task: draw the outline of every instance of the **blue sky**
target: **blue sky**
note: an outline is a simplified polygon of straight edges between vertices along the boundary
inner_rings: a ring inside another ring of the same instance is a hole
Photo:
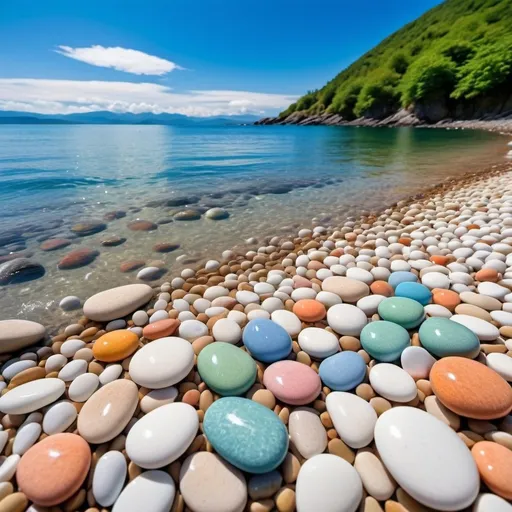
[[[0,109],[50,113],[85,112],[90,110],[177,112],[193,115],[210,115],[243,113],[274,114],[307,90],[319,87],[388,35],[437,4],[441,0],[236,0],[141,0],[133,1],[101,0],[1,0],[0,8]]]

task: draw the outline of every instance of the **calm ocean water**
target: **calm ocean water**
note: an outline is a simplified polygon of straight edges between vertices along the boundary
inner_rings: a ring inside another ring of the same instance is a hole
[[[264,236],[293,233],[300,226],[309,227],[313,224],[333,225],[364,210],[377,209],[452,175],[457,175],[501,160],[506,152],[506,138],[485,132],[417,129],[380,129],[345,127],[248,126],[175,128],[166,126],[47,125],[43,126],[0,126],[0,257],[13,252],[26,255],[45,266],[45,277],[25,283],[0,287],[0,319],[16,316],[40,320],[65,321],[64,314],[57,309],[58,300],[67,295],[77,295],[82,298],[107,287],[135,281],[135,274],[121,274],[118,266],[125,260],[164,261],[160,264],[171,272],[220,255],[223,249],[234,247],[247,250],[246,238],[254,237],[263,242]],[[124,210],[127,217],[109,222],[106,230],[91,236],[77,238],[69,231],[72,225],[82,220],[100,219],[111,210]],[[230,219],[216,222],[203,218],[188,222],[169,222],[177,211],[190,207],[203,211],[212,206],[227,208]],[[95,249],[101,252],[93,263],[75,270],[58,270],[57,263],[68,251],[82,247]],[[39,249],[40,242],[53,237],[72,238],[73,245],[53,252],[44,252]],[[158,229],[151,232],[131,232],[126,225],[135,218],[157,222]],[[179,250],[166,254],[153,253],[152,248],[158,241],[180,244]],[[114,234],[128,238],[125,243],[116,247],[101,247],[101,239]],[[176,199],[191,206],[171,206]]]

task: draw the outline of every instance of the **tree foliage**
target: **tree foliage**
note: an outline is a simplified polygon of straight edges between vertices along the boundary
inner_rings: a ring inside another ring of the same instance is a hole
[[[310,91],[280,115],[284,116],[296,111],[311,113],[328,112],[338,114],[348,119],[384,111],[388,108],[398,108],[400,104],[407,107],[421,102],[444,100],[453,104],[493,95],[497,91],[512,86],[512,0],[447,0],[387,38],[343,71],[318,91]]]

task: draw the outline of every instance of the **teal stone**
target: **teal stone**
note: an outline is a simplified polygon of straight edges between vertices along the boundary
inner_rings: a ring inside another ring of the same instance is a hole
[[[200,376],[207,386],[221,396],[226,396],[241,395],[253,385],[256,379],[257,371],[256,363],[249,354],[236,346],[225,342],[215,342],[202,349],[197,360],[197,365]]]
[[[246,472],[260,474],[274,470],[282,463],[287,454],[289,441],[287,428],[273,411],[258,403],[248,399],[236,397],[225,397],[216,401],[207,409],[203,423],[204,433],[217,453],[223,458],[236,467]]]
[[[384,320],[398,324],[407,329],[411,329],[419,325],[423,320],[425,314],[424,311],[424,307],[418,302],[409,298],[401,297],[390,297],[382,301],[378,307],[378,315]]]
[[[410,339],[408,331],[399,324],[388,321],[375,321],[366,325],[361,332],[360,339],[363,348],[370,356],[379,361],[386,362],[392,362],[398,359],[404,349],[410,345]]]
[[[469,357],[473,358],[477,355],[480,349],[480,343],[478,337],[468,328],[447,318],[437,317],[433,317],[426,320],[421,326],[419,330],[419,336],[422,346],[428,351],[437,357],[458,356]]]
[[[400,297],[404,297],[412,299],[418,302],[424,306],[430,303],[432,296],[431,290],[424,285],[419,283],[413,282],[402,282],[396,287],[395,292],[395,296]]]

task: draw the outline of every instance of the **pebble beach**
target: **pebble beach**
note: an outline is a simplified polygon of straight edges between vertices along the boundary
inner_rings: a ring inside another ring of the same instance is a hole
[[[512,167],[509,162],[446,182],[380,211],[349,219],[339,226],[324,225],[267,238],[265,244],[244,253],[227,250],[219,257],[151,285],[139,282],[100,291],[83,302],[70,290],[59,306],[74,319],[62,328],[21,319],[0,320],[0,512],[170,512],[319,512],[512,511]]]

